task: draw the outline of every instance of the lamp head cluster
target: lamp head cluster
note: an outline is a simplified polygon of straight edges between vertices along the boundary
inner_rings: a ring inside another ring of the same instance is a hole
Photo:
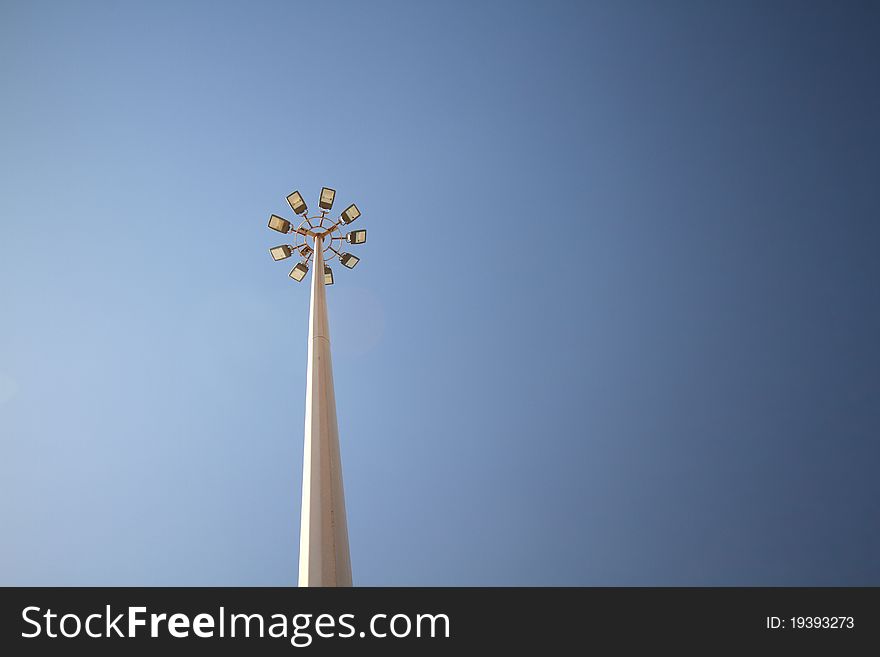
[[[295,191],[287,196],[288,203],[295,214],[302,218],[301,223],[294,229],[292,222],[272,213],[267,226],[277,232],[294,235],[294,244],[283,244],[270,249],[270,254],[276,262],[296,255],[300,261],[290,270],[289,277],[296,281],[302,281],[308,272],[318,244],[320,244],[324,258],[324,285],[332,285],[334,281],[332,269],[326,263],[336,257],[345,268],[352,269],[358,264],[360,258],[343,250],[343,243],[354,245],[366,243],[366,230],[354,230],[343,234],[343,228],[356,220],[361,214],[355,203],[349,205],[335,221],[327,216],[332,209],[336,193],[334,189],[324,187],[321,191],[318,203],[319,212],[308,217],[308,207],[299,191]]]

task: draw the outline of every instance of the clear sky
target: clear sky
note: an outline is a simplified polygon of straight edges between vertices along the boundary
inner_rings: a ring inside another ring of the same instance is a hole
[[[298,188],[313,207],[322,184],[337,189],[337,209],[356,201],[369,236],[358,269],[339,271],[328,296],[354,580],[357,585],[880,585],[880,183],[880,8],[871,2],[351,2],[1,2],[0,15],[0,585],[291,585],[296,583],[309,286],[292,282],[267,249],[285,240],[265,227],[271,211],[292,217],[284,196]]]

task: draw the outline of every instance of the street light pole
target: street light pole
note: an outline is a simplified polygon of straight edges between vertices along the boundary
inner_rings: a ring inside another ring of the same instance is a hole
[[[366,230],[351,231],[343,237],[340,229],[360,217],[359,209],[352,203],[335,222],[327,217],[335,197],[335,190],[323,188],[319,199],[320,215],[308,216],[306,204],[299,192],[294,192],[286,198],[292,210],[304,219],[297,228],[277,215],[270,215],[269,228],[285,234],[294,234],[296,244],[276,246],[269,250],[274,260],[283,260],[295,254],[301,259],[290,272],[290,278],[302,281],[312,264],[305,421],[299,573],[299,586],[352,586],[350,556],[330,347],[330,338],[326,299],[326,286],[334,283],[333,273],[325,261],[337,258],[347,268],[352,269],[359,263],[359,257],[342,251],[342,243],[361,244],[366,241]]]
[[[306,399],[299,574],[299,586],[352,586],[349,546],[336,412],[324,278],[323,237],[315,237],[314,257],[312,276]]]

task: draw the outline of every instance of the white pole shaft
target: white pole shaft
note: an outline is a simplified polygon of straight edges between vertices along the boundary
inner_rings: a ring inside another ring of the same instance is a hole
[[[323,246],[321,237],[315,239],[312,276],[306,400],[299,574],[299,586],[352,586],[350,557],[331,359],[324,278]]]

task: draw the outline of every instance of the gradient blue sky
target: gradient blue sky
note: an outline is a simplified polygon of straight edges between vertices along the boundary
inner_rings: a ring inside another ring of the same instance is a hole
[[[270,211],[290,215],[284,196],[298,188],[312,204],[322,184],[338,189],[337,206],[358,202],[369,237],[356,271],[338,271],[329,299],[354,579],[360,585],[721,585],[880,584],[880,293],[880,91],[880,8],[869,2],[607,2],[564,3],[1,2],[0,20],[0,585],[290,585],[296,582],[308,302],[308,286],[291,282],[266,251],[281,240],[265,227]]]

